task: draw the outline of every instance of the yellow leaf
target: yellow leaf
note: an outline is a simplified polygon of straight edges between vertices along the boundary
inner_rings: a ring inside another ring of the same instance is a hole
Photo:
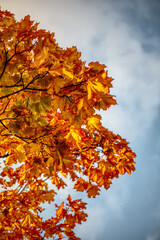
[[[54,79],[54,86],[56,95],[60,90],[62,88],[63,88],[66,82],[65,79],[57,77]]]
[[[73,79],[73,74],[65,69],[64,67],[62,70],[64,75],[65,75],[70,78]]]
[[[39,152],[40,148],[40,146],[36,143],[30,143],[30,152],[32,153]]]
[[[101,126],[100,119],[97,117],[91,117],[87,119],[88,121],[88,125],[90,129],[94,129],[95,128],[99,130],[100,130]]]
[[[108,94],[108,87],[105,88],[101,83],[96,80],[96,82],[95,80],[92,84],[92,87],[96,90],[100,92],[107,92]]]
[[[73,130],[71,130],[71,133],[72,137],[77,141],[75,142],[79,142],[81,139],[81,138],[77,132]]]
[[[72,127],[70,130],[71,131],[67,134],[66,139],[68,140],[72,140],[73,138],[76,142],[77,146],[81,149],[80,145],[79,144],[81,140],[81,136],[79,134],[78,130]]]
[[[56,119],[54,116],[50,122],[50,125],[55,125],[57,119]]]
[[[95,174],[94,172],[93,178],[92,178],[94,182],[97,182],[98,177],[96,172]]]
[[[92,96],[91,85],[89,81],[87,86],[88,96],[88,100],[91,99]]]
[[[22,176],[19,180],[18,182],[22,182],[25,178],[27,176],[23,175]]]
[[[83,105],[83,98],[81,98],[77,105],[78,110],[81,110]]]
[[[16,149],[19,151],[24,152],[25,152],[24,147],[22,144],[19,144]]]
[[[107,75],[107,73],[105,71],[102,75],[102,78],[105,79]]]
[[[30,225],[31,221],[30,215],[28,214],[22,223],[22,226],[26,226]]]
[[[88,100],[91,99],[92,95],[92,91],[97,92],[101,92],[108,93],[109,91],[108,87],[104,87],[100,82],[99,83],[97,78],[96,80],[88,81],[87,89],[88,93]]]

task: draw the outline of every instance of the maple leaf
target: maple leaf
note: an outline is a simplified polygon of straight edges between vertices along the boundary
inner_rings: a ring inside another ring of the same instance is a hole
[[[70,72],[65,69],[64,67],[62,70],[63,74],[72,79],[73,79],[74,75]]]
[[[90,130],[91,128],[92,132],[95,128],[96,129],[100,130],[101,129],[101,125],[100,121],[101,117],[98,115],[96,115],[96,116],[88,118],[88,124]]]
[[[92,187],[91,185],[87,191],[89,199],[91,197],[95,198],[97,194],[98,196],[100,193],[99,192],[100,190],[98,186],[94,185]]]
[[[34,67],[37,68],[45,62],[48,57],[49,51],[50,50],[46,47],[43,47],[41,51],[35,56],[35,60],[33,64]]]
[[[88,100],[91,99],[91,98],[93,94],[92,92],[96,92],[94,93],[101,92],[107,93],[109,92],[108,87],[104,87],[99,81],[98,83],[98,79],[94,79],[96,80],[89,80],[88,83],[87,87],[88,93]]]
[[[58,218],[62,217],[63,213],[63,209],[64,203],[63,201],[58,209],[57,208],[56,214],[57,218]],[[56,204],[56,206],[57,206],[57,205]]]
[[[79,148],[81,149],[80,144],[81,140],[81,136],[79,132],[77,131],[79,130],[73,127],[71,127],[69,132],[65,138],[70,142],[73,142],[74,139],[76,143]]]

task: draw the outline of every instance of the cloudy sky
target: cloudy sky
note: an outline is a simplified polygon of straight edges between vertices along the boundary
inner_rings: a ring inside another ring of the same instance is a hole
[[[76,232],[82,240],[160,240],[160,127],[160,26],[160,0],[49,0],[0,0],[0,5],[2,10],[9,10],[14,13],[18,20],[29,14],[33,20],[40,22],[40,27],[55,32],[56,39],[61,47],[66,47],[77,46],[78,50],[82,52],[82,59],[88,63],[91,61],[98,61],[105,64],[108,67],[109,73],[114,79],[114,87],[112,91],[118,101],[118,105],[113,107],[106,112],[102,112],[103,120],[103,124],[115,133],[118,133],[129,141],[131,148],[137,153],[136,166],[136,170],[131,176],[125,175],[116,180],[108,191],[102,191],[100,196],[95,199],[89,199],[88,204],[87,211],[89,215],[87,222],[82,225],[77,227]],[[69,187],[63,195],[67,194],[71,188]],[[85,195],[81,194],[80,197],[85,199]],[[52,212],[52,207],[48,212]]]

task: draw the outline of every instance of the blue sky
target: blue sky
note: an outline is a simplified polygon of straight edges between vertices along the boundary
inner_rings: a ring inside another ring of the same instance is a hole
[[[101,112],[103,119],[103,124],[115,133],[118,133],[129,141],[132,148],[137,153],[136,166],[136,170],[131,176],[125,175],[114,181],[110,189],[107,191],[102,190],[101,195],[95,199],[88,199],[88,204],[87,211],[89,215],[87,222],[77,227],[76,231],[79,236],[83,240],[160,240],[160,139],[160,30],[160,1],[156,0],[86,0],[20,0],[0,0],[1,9],[9,10],[14,13],[18,20],[29,14],[33,20],[40,22],[40,27],[55,32],[55,37],[60,46],[65,47],[77,46],[78,50],[82,52],[82,59],[88,63],[91,61],[98,61],[107,65],[110,74],[114,79],[114,87],[112,91],[118,101],[118,105],[113,107],[106,112]],[[71,191],[70,185],[57,199],[57,201],[66,196]],[[80,197],[86,200],[85,195],[81,193],[77,195],[74,191],[71,195]],[[53,211],[52,205],[46,213],[46,216]]]

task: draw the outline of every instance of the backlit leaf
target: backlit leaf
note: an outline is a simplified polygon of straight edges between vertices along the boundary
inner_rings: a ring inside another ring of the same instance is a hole
[[[64,75],[65,75],[70,78],[73,79],[73,74],[65,69],[64,67],[62,70]]]

